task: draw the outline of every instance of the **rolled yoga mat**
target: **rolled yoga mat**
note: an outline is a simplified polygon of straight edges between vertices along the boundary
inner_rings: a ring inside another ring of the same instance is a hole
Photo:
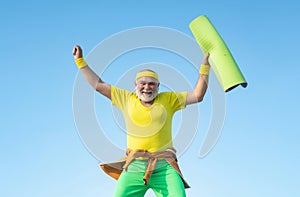
[[[247,87],[247,83],[244,77],[232,55],[224,41],[219,34],[213,25],[207,17],[203,15],[198,17],[191,22],[189,27],[192,33],[200,47],[203,53],[210,53],[209,61],[212,68],[216,76],[224,91],[227,92],[231,90],[239,85],[242,85],[242,87]]]

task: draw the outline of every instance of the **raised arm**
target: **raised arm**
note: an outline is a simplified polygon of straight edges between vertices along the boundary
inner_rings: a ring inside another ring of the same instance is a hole
[[[108,98],[111,99],[111,86],[103,81],[87,64],[84,59],[83,56],[82,50],[80,46],[76,45],[74,48],[72,53],[74,57],[75,62],[85,78],[92,87],[97,91]]]
[[[187,96],[186,105],[192,104],[194,103],[201,102],[203,99],[207,89],[208,85],[208,78],[210,67],[208,60],[209,56],[209,53],[206,53],[204,57],[201,65],[200,72],[197,83],[193,91],[192,92],[188,92]]]

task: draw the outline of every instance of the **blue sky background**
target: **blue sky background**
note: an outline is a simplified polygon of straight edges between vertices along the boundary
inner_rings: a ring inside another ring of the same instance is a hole
[[[26,197],[69,196],[78,197],[111,196],[116,182],[102,172],[98,166],[98,162],[86,149],[77,132],[72,112],[72,97],[74,81],[78,72],[71,53],[74,44],[80,44],[86,54],[107,37],[124,30],[144,26],[160,26],[175,29],[192,37],[188,25],[195,18],[201,15],[207,15],[223,37],[239,65],[249,84],[246,89],[239,87],[226,94],[226,118],[219,141],[211,152],[205,158],[199,158],[199,150],[210,116],[209,93],[200,108],[200,118],[203,123],[189,148],[180,159],[182,170],[192,188],[186,191],[188,196],[218,197],[230,196],[234,197],[299,196],[300,159],[299,130],[299,73],[300,19],[299,4],[296,0],[278,1],[240,1],[236,0],[220,1],[160,1],[156,0],[148,1],[129,0],[125,1],[55,1],[25,1],[11,1],[1,2],[0,12],[1,60],[0,145],[1,166],[0,171],[0,196],[22,196]],[[153,60],[172,63],[172,57],[147,57],[136,52],[140,62]],[[119,76],[112,72],[107,74],[105,80],[110,83]],[[126,65],[137,61],[133,55],[124,59]],[[192,75],[187,77],[192,85],[196,82],[196,78]],[[97,95],[97,102],[102,102],[102,97]],[[107,118],[99,113],[99,119]],[[96,103],[96,108],[102,104]],[[148,196],[153,196],[149,191]]]

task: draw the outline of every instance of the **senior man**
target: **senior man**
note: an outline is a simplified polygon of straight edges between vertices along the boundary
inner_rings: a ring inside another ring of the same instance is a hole
[[[114,193],[114,197],[134,196],[135,197],[143,196],[150,187],[157,196],[181,197],[186,196],[185,189],[190,187],[184,179],[177,162],[176,153],[172,140],[172,119],[175,112],[184,108],[188,105],[202,101],[207,90],[210,67],[208,60],[210,54],[205,54],[200,69],[198,80],[193,91],[189,92],[159,92],[159,78],[157,73],[150,69],[141,70],[137,74],[134,82],[135,88],[135,92],[133,92],[116,87],[105,82],[90,68],[84,59],[81,47],[76,45],[73,50],[75,62],[88,83],[98,92],[111,100],[112,104],[121,110],[126,124],[127,142],[126,158],[121,163],[121,169],[116,170],[114,165],[105,164],[101,166],[108,174],[118,180]]]

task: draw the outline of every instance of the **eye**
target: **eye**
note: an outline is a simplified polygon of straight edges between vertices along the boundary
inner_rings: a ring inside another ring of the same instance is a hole
[[[149,84],[149,86],[155,86],[157,84],[155,82],[151,82],[147,84]]]

